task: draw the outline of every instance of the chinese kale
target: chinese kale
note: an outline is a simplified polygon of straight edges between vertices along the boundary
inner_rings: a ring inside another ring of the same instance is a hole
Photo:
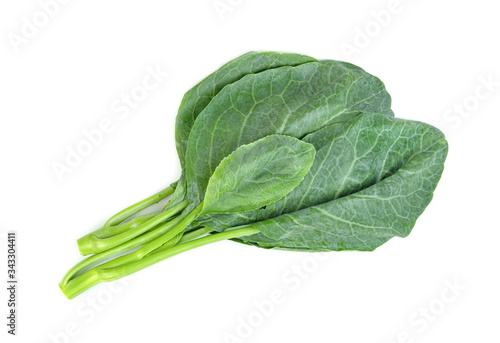
[[[99,229],[77,240],[82,255],[93,255],[71,268],[59,285],[66,296],[71,299],[99,282],[115,280],[182,252],[207,244],[228,239],[258,247],[305,251],[373,250],[395,236],[406,237],[430,201],[442,173],[447,151],[447,143],[443,134],[437,129],[424,123],[395,118],[390,108],[391,99],[380,80],[352,64],[329,60],[319,61],[304,55],[270,52],[250,52],[228,63],[187,92],[181,103],[176,120],[176,145],[182,169],[180,179],[162,191],[114,215]],[[171,199],[162,211],[130,217],[171,195]]]

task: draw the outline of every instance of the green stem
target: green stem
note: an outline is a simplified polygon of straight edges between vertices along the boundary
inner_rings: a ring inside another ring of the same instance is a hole
[[[136,217],[128,221],[123,222],[120,224],[109,227],[104,230],[103,229],[97,230],[90,234],[85,236],[93,235],[101,239],[112,237],[128,231],[137,227],[143,223],[161,213],[161,211],[154,212],[145,214]],[[82,236],[79,240],[84,238]]]
[[[139,255],[141,258],[147,254],[160,247],[164,244],[169,241],[177,235],[183,233],[186,227],[194,221],[199,215],[203,208],[203,202],[202,202],[175,227],[167,232],[163,235],[151,241],[146,244],[140,249],[141,253]]]
[[[176,241],[168,245],[171,246],[176,243],[181,237],[184,230],[189,224],[195,220],[202,209],[204,203],[200,203],[193,211],[183,218],[179,224],[157,238],[148,242],[138,250],[129,254],[119,257],[100,266],[101,269],[106,269],[115,268],[121,265],[124,265],[141,259],[153,251],[167,243],[172,241]]]
[[[121,211],[109,218],[103,226],[103,229],[109,227],[116,225],[120,223],[126,219],[148,207],[160,201],[170,195],[174,192],[175,188],[171,186],[168,187],[153,195]]]
[[[60,283],[60,287],[64,287],[70,280],[90,268],[113,256],[137,247],[160,236],[171,228],[177,225],[181,221],[182,217],[176,217],[176,218],[166,223],[162,224],[150,231],[116,247],[94,255],[80,262],[71,268],[64,276]]]
[[[153,195],[125,209],[114,215],[109,219],[105,223],[101,228],[86,235],[77,240],[78,244],[82,243],[83,244],[92,236],[94,236],[102,239],[114,236],[123,233],[129,229],[128,225],[133,225],[133,223],[121,223],[124,221],[139,212],[160,201],[173,193],[175,189],[176,183],[173,183],[172,185]],[[150,214],[138,217],[136,218],[145,218]],[[141,219],[137,219],[136,222],[142,221]],[[85,252],[85,247],[82,248]]]
[[[223,240],[252,235],[260,231],[252,227],[245,227],[239,229],[229,230],[224,232],[211,235],[190,241],[183,244],[177,245],[169,249],[156,251],[146,256],[140,260],[136,261],[110,269],[102,269],[99,267],[94,268],[80,275],[66,283],[61,289],[68,299],[72,299],[86,290],[102,282],[106,282],[116,280],[136,272],[156,263],[186,251]]]
[[[78,246],[81,254],[84,255],[95,254],[110,249],[136,237],[151,229],[157,225],[173,216],[182,210],[188,205],[188,201],[184,201],[164,211],[133,229],[115,236],[101,239],[93,234],[86,235],[78,240]]]
[[[204,228],[197,229],[184,234],[180,240],[179,240],[178,244],[181,244],[187,242],[205,235],[213,231],[212,229],[206,227],[202,227]],[[156,250],[164,249],[163,248],[163,246]]]

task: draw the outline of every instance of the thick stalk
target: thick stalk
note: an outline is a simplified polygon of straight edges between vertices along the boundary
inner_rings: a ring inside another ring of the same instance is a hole
[[[252,235],[260,231],[252,227],[245,227],[239,229],[229,230],[224,232],[211,235],[190,241],[170,248],[165,250],[159,250],[146,256],[140,260],[136,261],[110,269],[102,269],[99,267],[94,268],[80,275],[66,283],[61,289],[68,299],[72,299],[86,290],[102,282],[106,282],[116,280],[136,272],[163,260],[189,250],[205,245],[223,240]]]
[[[84,255],[95,254],[110,249],[136,237],[142,234],[178,213],[188,205],[188,201],[184,201],[165,211],[164,211],[140,225],[134,229],[128,231],[112,237],[102,239],[92,234],[86,235],[78,240],[78,246],[81,254]]]
[[[177,183],[173,183],[173,184],[159,192],[121,211],[114,215],[106,221],[103,227],[84,236],[77,240],[80,249],[80,244],[83,245],[84,252],[86,248],[84,245],[88,243],[87,241],[92,235],[101,239],[111,237],[127,231],[128,229],[127,223],[122,223],[122,222],[141,211],[169,196],[175,191],[175,187]],[[140,219],[136,220],[140,222]],[[128,225],[132,225],[130,222]],[[86,253],[81,255],[87,255]],[[139,218],[144,216],[140,216]]]
[[[190,213],[176,226],[169,230],[161,236],[155,239],[148,242],[142,247],[136,251],[126,255],[119,257],[100,266],[101,269],[115,268],[115,267],[133,262],[141,259],[150,253],[163,245],[171,240],[180,239],[183,232],[186,227],[197,218],[198,214],[202,211],[203,203],[201,203]]]
[[[60,283],[60,287],[64,287],[69,281],[78,275],[102,262],[110,257],[135,248],[162,235],[171,228],[175,226],[181,221],[182,217],[177,217],[156,227],[152,230],[118,246],[100,253],[94,255],[80,262],[71,268],[64,276]]]

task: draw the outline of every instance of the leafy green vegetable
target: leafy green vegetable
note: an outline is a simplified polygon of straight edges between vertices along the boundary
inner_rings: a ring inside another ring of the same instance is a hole
[[[162,191],[120,212],[108,220],[102,228],[77,240],[82,254],[95,254],[71,268],[59,285],[69,299],[100,282],[116,280],[167,258],[203,245],[227,239],[260,247],[301,251],[373,250],[395,236],[406,237],[430,201],[442,173],[447,151],[447,141],[439,130],[427,124],[395,118],[390,107],[391,99],[380,80],[352,64],[329,60],[319,61],[304,55],[251,52],[231,61],[187,92],[182,101],[176,121],[176,144],[182,168],[181,179]],[[173,193],[172,198],[162,211],[130,218],[134,214]]]
[[[208,181],[214,170],[223,158],[240,146],[271,134],[283,134],[300,138],[329,124],[344,121],[363,112],[379,112],[391,117],[390,98],[382,82],[362,69],[351,64],[330,60],[305,63],[306,57],[299,55],[277,55],[273,52],[273,56],[281,56],[280,63],[299,64],[271,69],[254,74],[249,74],[228,85],[227,71],[225,67],[200,83],[197,89],[205,89],[218,88],[212,84],[214,79],[221,80],[217,85],[225,84],[224,88],[196,115],[202,106],[197,106],[195,110],[190,104],[203,102],[207,95],[198,99],[194,94],[206,94],[202,91],[190,91],[191,96],[186,96],[181,106],[177,121],[176,130],[190,134],[184,169],[173,196],[165,210],[171,210],[189,200],[185,212],[192,211],[203,199]],[[122,234],[120,238],[103,240],[96,234],[79,241],[80,251],[88,253],[96,253],[113,247],[145,232],[143,227]],[[255,61],[263,58],[263,53],[239,58],[255,64]],[[195,124],[190,128],[192,117],[196,117]],[[143,224],[149,229],[154,221]],[[178,137],[177,142],[178,147],[184,145]],[[238,65],[241,63],[232,61],[227,65]],[[182,148],[179,155],[182,161]],[[266,63],[268,67],[275,64]],[[180,120],[179,116],[188,119]],[[196,221],[190,227],[197,225]]]

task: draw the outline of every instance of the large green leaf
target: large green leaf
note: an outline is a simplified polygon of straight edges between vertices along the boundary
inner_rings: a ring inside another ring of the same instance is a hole
[[[215,72],[211,74],[187,92],[184,96],[180,105],[176,119],[176,128],[175,132],[176,142],[176,146],[181,164],[183,170],[185,165],[185,155],[187,147],[187,142],[193,125],[197,117],[215,96],[227,85],[237,81],[246,75],[258,73],[266,70],[286,66],[294,66],[317,60],[313,58],[303,55],[291,53],[269,52],[259,52],[251,51],[227,63]]]
[[[390,109],[390,98],[380,80],[351,64],[330,60],[308,63],[293,67],[283,67],[248,75],[236,82],[226,86],[207,106],[198,117],[191,131],[186,156],[186,174],[188,198],[191,206],[195,206],[203,200],[208,180],[221,160],[241,145],[249,143],[271,134],[282,134],[300,138],[332,123],[345,121],[363,112],[378,112],[392,117],[393,113]]]
[[[176,145],[177,150],[182,169],[182,173],[177,185],[176,190],[168,206],[172,206],[186,199],[186,193],[185,156],[187,148],[187,143],[192,127],[198,116],[202,111],[219,92],[227,85],[235,82],[241,79],[245,75],[258,73],[270,69],[286,66],[294,66],[310,62],[318,61],[311,57],[303,55],[291,53],[269,52],[259,52],[251,51],[229,62],[197,84],[185,94],[180,105],[176,119],[176,127],[175,131]]]
[[[390,118],[379,114],[365,114],[349,123],[327,127],[303,139],[313,144],[317,150],[315,162],[301,184],[285,197],[270,205],[265,210],[243,213],[240,218],[259,229],[262,233],[245,239],[246,242],[264,247],[322,250],[373,250],[394,236],[404,237],[409,234],[418,218],[432,199],[433,192],[440,178],[447,153],[447,143],[443,134],[437,129],[424,123]],[[234,218],[218,216],[218,225],[234,224]]]
[[[216,169],[209,181],[201,214],[228,213],[242,212],[262,207],[274,202],[287,194],[300,184],[313,163],[315,154],[315,149],[313,145],[289,136],[277,135],[270,135],[250,144],[241,146],[225,158]]]

